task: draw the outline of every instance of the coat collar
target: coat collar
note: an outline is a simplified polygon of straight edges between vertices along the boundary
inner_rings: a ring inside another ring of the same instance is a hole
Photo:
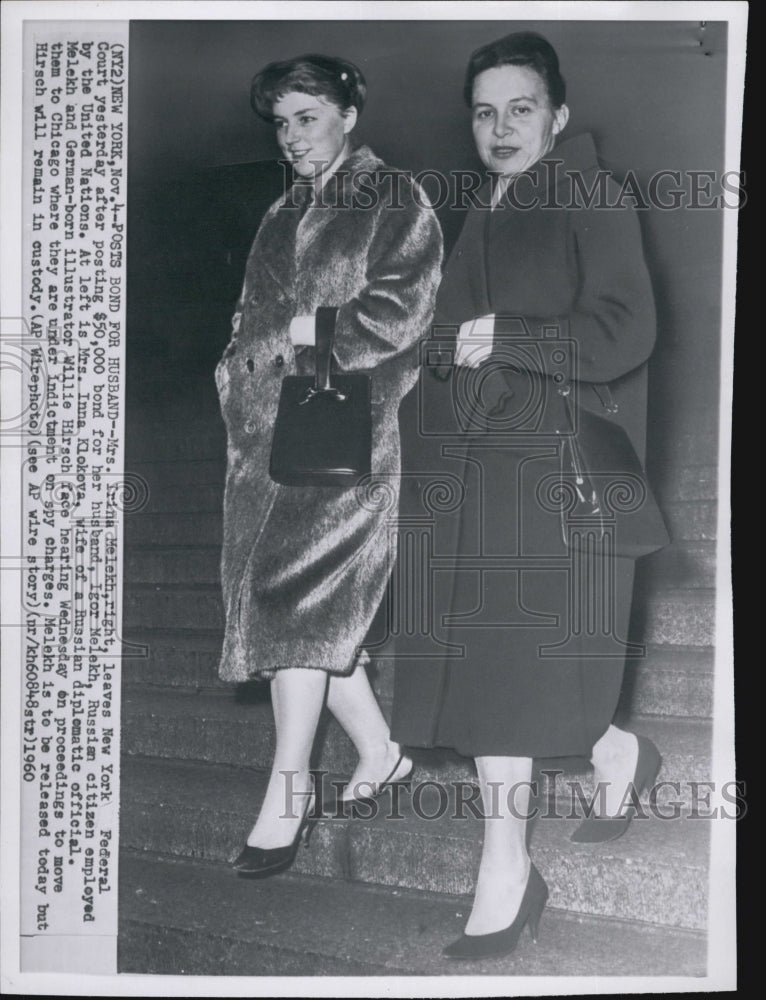
[[[373,172],[384,166],[383,161],[378,158],[367,145],[362,145],[351,151],[348,157],[340,163],[315,197],[309,209],[331,207],[336,204],[344,204],[339,197],[351,186],[354,175],[360,173]],[[305,201],[305,192],[311,186],[302,181],[295,181],[281,199],[280,208],[291,210]]]
[[[363,145],[353,151],[339,166],[316,197],[316,201],[308,209],[299,221],[296,228],[295,245],[296,256],[300,256],[306,248],[340,211],[348,211],[352,205],[354,190],[354,178],[361,173],[373,173],[385,164],[367,146]]]
[[[544,157],[513,180],[509,186],[509,192],[500,200],[499,209],[517,204],[527,205],[536,197],[541,200],[570,174],[588,174],[599,169],[597,154],[592,137],[589,133],[583,133],[560,142]],[[486,205],[490,203],[492,182],[488,181],[478,192],[480,203]]]
[[[460,236],[450,258],[445,274],[450,272],[450,280],[443,282],[437,301],[436,318],[438,322],[452,323],[455,318],[450,298],[452,285],[468,294],[477,315],[492,311],[487,294],[485,239],[489,225],[496,236],[518,219],[518,212],[507,193],[494,211],[490,212],[491,182],[487,181],[476,193],[475,202],[469,210]],[[512,195],[516,198],[515,205],[527,205],[531,208],[544,204],[550,196],[547,188],[567,182],[567,171],[587,173],[599,169],[595,146],[590,134],[581,134],[560,143],[551,150],[549,154],[515,180]]]
[[[292,295],[294,279],[302,255],[312,242],[345,205],[350,205],[354,190],[352,186],[355,174],[364,171],[376,171],[385,165],[367,146],[363,145],[353,150],[328,180],[321,193],[321,201],[302,212],[308,185],[295,183],[273,204],[259,232],[258,241],[258,261],[288,298]]]

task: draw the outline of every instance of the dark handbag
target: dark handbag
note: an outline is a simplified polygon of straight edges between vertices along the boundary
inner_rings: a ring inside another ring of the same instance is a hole
[[[610,536],[610,549],[615,555],[636,558],[663,548],[670,540],[661,512],[649,485],[644,468],[625,429],[614,420],[600,416],[573,402],[569,387],[558,389],[564,400],[570,426],[563,432],[561,455],[561,517],[564,540],[568,545],[580,548]],[[618,407],[609,400],[608,386],[593,386],[607,413],[615,413]]]
[[[315,376],[286,376],[283,380],[272,441],[269,474],[275,482],[290,486],[322,486],[351,487],[371,471],[372,424],[371,409],[371,378],[365,373],[330,373],[336,309],[322,307],[316,312]]]

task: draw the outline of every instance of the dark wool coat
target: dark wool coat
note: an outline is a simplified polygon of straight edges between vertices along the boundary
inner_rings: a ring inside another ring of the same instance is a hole
[[[445,472],[461,481],[465,494],[458,508],[437,518],[432,543],[441,567],[454,566],[449,587],[435,578],[430,616],[431,647],[403,637],[397,645],[392,737],[407,745],[452,747],[468,755],[549,756],[587,754],[612,721],[621,685],[626,640],[632,592],[633,559],[616,558],[600,569],[594,599],[582,585],[583,562],[564,543],[560,515],[544,506],[541,489],[559,474],[558,429],[567,426],[563,400],[552,379],[558,369],[574,380],[580,404],[604,417],[604,383],[619,408],[610,418],[622,423],[643,457],[646,413],[646,363],[655,339],[654,305],[636,214],[631,208],[609,208],[578,198],[572,175],[590,191],[599,171],[592,140],[585,134],[559,144],[544,162],[517,178],[505,204],[493,211],[473,206],[447,265],[436,301],[435,330],[440,336],[467,320],[490,313],[506,318],[496,329],[492,356],[477,369],[460,367],[443,383],[426,374],[403,408],[403,427],[415,419],[406,409],[417,405],[435,432],[433,438],[405,438],[404,483]],[[554,364],[554,329],[566,348]],[[613,203],[619,190],[610,179],[604,192]],[[478,191],[479,201],[489,204],[489,190]]]
[[[316,667],[338,675],[350,674],[389,578],[390,523],[398,508],[400,455],[397,409],[417,377],[417,343],[429,329],[440,270],[443,239],[435,216],[403,174],[386,167],[366,146],[354,151],[325,185],[319,202],[302,214],[289,192],[269,209],[258,231],[249,256],[231,342],[215,372],[228,438],[228,463],[224,504],[224,536],[221,567],[226,626],[219,672],[225,680],[240,681],[286,667]],[[378,490],[292,487],[275,484],[268,475],[271,440],[283,375],[313,373],[313,348],[293,350],[288,327],[294,316],[314,313],[319,306],[337,308],[334,361],[341,371],[364,370],[372,375],[373,419],[372,475],[385,487]]]

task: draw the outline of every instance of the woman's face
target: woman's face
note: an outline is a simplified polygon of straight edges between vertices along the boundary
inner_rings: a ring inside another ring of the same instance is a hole
[[[356,108],[352,107],[344,112],[321,96],[314,96],[298,92],[290,92],[274,103],[273,112],[278,144],[286,158],[290,160],[296,173],[301,177],[309,178],[318,176],[339,157],[345,146],[347,137],[355,125],[357,117]]]
[[[528,169],[549,152],[554,143],[554,138],[565,126],[569,114],[566,105],[553,110],[543,78],[534,70],[525,66],[506,65],[488,69],[478,75],[473,84],[472,122],[473,134],[479,155],[487,168],[505,175],[515,175]]]

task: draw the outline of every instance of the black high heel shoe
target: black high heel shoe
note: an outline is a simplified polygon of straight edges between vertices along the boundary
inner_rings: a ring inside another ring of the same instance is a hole
[[[239,876],[250,878],[266,878],[288,869],[294,863],[301,841],[308,849],[311,836],[319,818],[317,814],[317,799],[315,795],[309,801],[301,823],[292,842],[286,846],[268,849],[246,845],[231,865]]]
[[[516,948],[521,934],[525,926],[529,926],[532,938],[536,943],[540,919],[549,895],[548,887],[536,868],[531,864],[526,887],[517,915],[509,926],[497,932],[479,935],[464,935],[443,949],[443,953],[447,958],[474,960],[510,954]]]
[[[630,803],[621,816],[613,817],[587,816],[570,837],[571,842],[592,844],[608,842],[619,838],[626,832],[636,812],[636,807]],[[654,784],[662,763],[662,758],[656,746],[647,738],[637,734],[638,748],[638,756],[632,784],[637,795]]]

